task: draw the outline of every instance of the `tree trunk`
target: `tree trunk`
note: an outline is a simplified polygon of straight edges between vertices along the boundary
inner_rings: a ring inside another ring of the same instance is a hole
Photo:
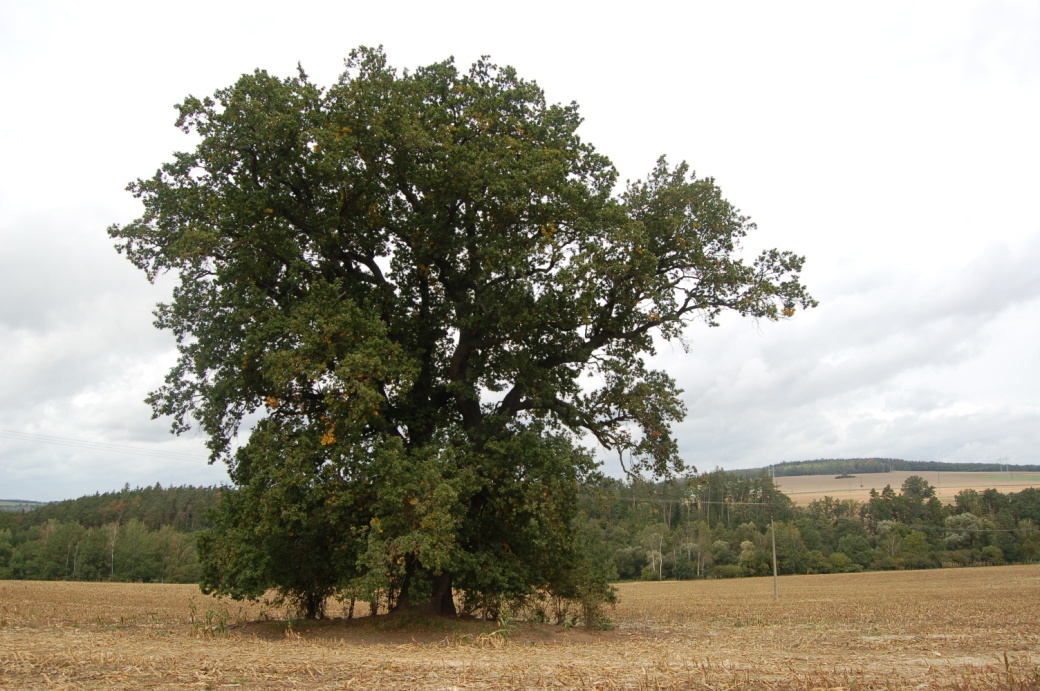
[[[455,605],[452,584],[453,579],[451,572],[446,571],[434,577],[432,604],[437,608],[438,612],[441,616],[457,616],[457,611]]]
[[[325,618],[325,607],[326,593],[308,592],[301,597],[300,606],[304,618],[310,620]]]
[[[407,613],[419,616],[457,616],[457,610],[454,602],[451,572],[446,571],[432,576],[432,586],[429,600],[422,603],[413,603],[410,586],[413,579],[407,576],[394,608],[395,612]]]

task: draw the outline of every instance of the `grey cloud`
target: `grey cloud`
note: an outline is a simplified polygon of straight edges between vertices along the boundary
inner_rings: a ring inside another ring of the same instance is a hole
[[[709,387],[700,386],[696,397],[751,405],[763,388],[784,389],[786,404],[798,404],[827,395],[880,385],[909,370],[954,366],[976,356],[994,336],[985,328],[1009,309],[1035,301],[1040,294],[1040,273],[1031,268],[1040,265],[1040,242],[1033,242],[1014,254],[1007,247],[993,246],[967,266],[949,268],[932,277],[876,273],[874,290],[857,293],[826,285],[820,293],[821,307],[788,323],[762,325],[767,334],[757,338],[746,328],[736,327],[710,355],[723,358],[725,377],[714,376]],[[863,279],[856,277],[851,282],[862,286]],[[747,339],[744,343],[734,344],[736,338]]]
[[[1,493],[7,498],[16,498],[49,501],[73,498],[86,494],[116,490],[128,483],[132,486],[148,486],[158,482],[164,485],[211,485],[227,483],[227,476],[223,466],[208,466],[201,453],[199,460],[173,460],[150,457],[146,449],[139,454],[135,454],[71,449],[59,447],[41,449],[39,444],[26,444],[19,448],[6,451],[0,460],[0,467],[6,479]],[[5,449],[11,449],[10,440],[0,439]],[[10,496],[12,487],[18,488],[15,496]]]
[[[144,276],[116,253],[104,230],[111,220],[104,211],[88,208],[74,210],[55,210],[7,219],[0,226],[0,293],[5,297],[0,303],[0,324],[17,329],[44,330],[85,317],[83,311],[101,303],[111,312],[109,318],[116,318],[131,311],[143,312],[146,316],[155,300],[163,295],[161,290],[148,290]]]
[[[885,455],[946,460],[978,460],[977,453],[988,453],[999,438],[1021,450],[1040,442],[1040,423],[1027,433],[1030,412],[1009,392],[1010,381],[992,382],[1005,398],[995,402],[985,383],[1007,371],[1003,357],[1019,364],[1019,378],[1040,375],[1040,357],[1029,358],[1024,351],[1040,340],[1040,282],[1032,269],[1040,259],[1040,241],[1014,249],[993,245],[964,266],[939,269],[924,267],[919,275],[878,272],[848,275],[842,283],[821,286],[821,308],[786,323],[754,325],[732,319],[718,329],[694,332],[689,355],[665,347],[656,364],[677,374],[689,407],[688,418],[676,430],[684,456],[704,469],[721,462],[731,467],[826,456]],[[874,290],[862,291],[863,284],[875,284]]]

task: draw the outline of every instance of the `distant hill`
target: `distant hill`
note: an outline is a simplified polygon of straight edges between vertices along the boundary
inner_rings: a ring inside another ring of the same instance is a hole
[[[27,500],[5,499],[0,499],[0,512],[24,513],[40,507],[46,505],[46,502],[31,501]]]
[[[37,505],[25,512],[21,518],[21,525],[26,526],[39,525],[53,519],[63,523],[78,523],[86,528],[99,527],[107,523],[124,523],[135,518],[153,531],[167,524],[180,531],[191,532],[208,526],[206,511],[217,502],[221,489],[217,487],[197,487],[189,486],[164,488],[157,484],[152,487],[132,489],[127,487],[120,491],[90,495],[71,500],[42,504],[38,502],[24,502]]]
[[[933,461],[909,461],[900,459],[880,458],[857,458],[855,459],[822,459],[779,463],[767,468],[746,469],[731,471],[737,474],[751,475],[769,472],[775,476],[834,475],[847,474],[882,473],[895,471],[926,472],[944,471],[955,472],[998,472],[1005,470],[1024,472],[1040,472],[1040,465],[1009,465],[997,463],[953,463]]]

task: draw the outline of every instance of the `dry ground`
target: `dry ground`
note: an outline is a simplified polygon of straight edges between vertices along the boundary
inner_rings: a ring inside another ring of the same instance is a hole
[[[785,476],[775,478],[775,485],[798,505],[805,506],[814,500],[829,496],[836,499],[853,499],[859,501],[868,501],[871,488],[880,491],[889,484],[898,493],[905,479],[912,475],[919,475],[935,487],[938,498],[945,503],[952,503],[956,495],[963,489],[975,489],[981,492],[989,487],[1004,493],[1017,492],[1030,487],[1040,487],[1040,473],[956,472],[928,472],[894,471],[887,473],[871,473],[857,474],[852,478],[838,479],[833,475]]]
[[[542,626],[439,621],[416,630],[398,629],[392,621],[357,620],[288,625],[283,621],[260,621],[261,608],[211,600],[191,586],[23,582],[0,581],[0,689],[281,689],[466,689],[499,688],[662,689],[693,688],[1040,688],[1040,565],[955,570],[782,577],[780,602],[773,602],[772,579],[622,584],[612,632]]]

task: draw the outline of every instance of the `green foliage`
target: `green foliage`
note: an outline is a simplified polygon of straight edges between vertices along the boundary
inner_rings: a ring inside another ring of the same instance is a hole
[[[862,566],[854,561],[850,556],[840,551],[836,551],[831,554],[829,560],[829,564],[831,572],[840,573],[856,572],[862,570]]]
[[[587,494],[581,505],[587,521],[596,524],[620,578],[675,579],[760,575],[771,571],[770,513],[789,517],[775,522],[778,569],[779,573],[828,573],[864,570],[921,569],[960,565],[994,565],[1004,563],[1030,563],[1040,557],[1040,532],[1031,518],[1019,519],[1017,511],[1030,511],[1036,490],[1005,494],[993,489],[961,493],[959,502],[945,507],[932,495],[931,485],[915,479],[899,490],[886,487],[865,503],[824,497],[802,508],[791,506],[786,497],[776,498],[769,487],[759,484],[754,492],[747,489],[755,478],[746,474],[719,471],[677,482],[605,482]],[[978,516],[961,511],[970,497],[976,497],[985,515]],[[768,506],[741,506],[732,499],[747,501],[763,495],[771,498]],[[721,498],[709,505],[707,496]]]
[[[1021,556],[1022,560],[1027,563],[1036,562],[1040,557],[1040,529],[1034,521],[1030,519],[1024,519],[1018,523],[1017,535],[1019,542],[1017,551]]]
[[[218,489],[185,487],[164,489],[156,487],[101,494],[47,504],[14,518],[9,527],[0,531],[0,578],[84,580],[109,580],[155,582],[196,582],[200,576],[194,536],[183,529],[187,526],[202,524],[201,513],[216,500]]]
[[[1016,520],[1020,520],[1027,519],[1032,521],[1036,524],[1040,524],[1040,488],[1028,488],[1009,496],[1010,509]]]
[[[812,561],[810,551],[803,540],[800,530],[796,526],[783,523],[776,523],[776,546],[778,558],[778,572],[784,574],[806,573]]]
[[[42,580],[107,580],[145,582],[195,582],[200,577],[193,535],[178,532],[168,525],[154,532],[135,519],[121,525],[114,523],[88,528],[76,523],[64,523],[51,519],[44,524],[26,526],[14,531],[0,531],[0,577]]]
[[[925,479],[917,475],[913,475],[906,478],[901,487],[901,491],[904,496],[909,496],[915,499],[925,500],[935,496],[935,488],[928,483]]]
[[[981,548],[981,551],[984,562],[989,565],[1001,565],[1006,564],[1003,551],[998,547],[994,545],[988,545]]]
[[[132,489],[128,486],[121,491],[101,493],[64,501],[45,504],[25,513],[21,519],[21,526],[42,525],[51,519],[64,523],[77,523],[86,528],[98,527],[113,521],[121,523],[136,519],[153,531],[167,525],[179,531],[189,532],[201,529],[209,525],[204,515],[216,503],[219,492],[218,488],[185,486],[164,488],[158,484],[151,487]]]
[[[816,304],[799,282],[802,257],[770,249],[748,264],[738,257],[740,240],[753,225],[724,199],[712,180],[660,159],[648,177],[615,194],[616,173],[609,161],[576,135],[578,107],[547,104],[539,87],[484,59],[461,73],[450,60],[402,74],[389,67],[381,50],[359,49],[336,85],[321,90],[303,74],[281,80],[259,70],[207,99],[189,97],[180,105],[177,126],[197,136],[197,146],[128,188],[144,203],[142,218],[109,230],[119,249],[150,278],[171,271],[181,280],[169,304],[159,306],[157,325],[176,335],[181,357],[150,401],[157,415],[172,415],[177,433],[196,423],[207,434],[213,459],[228,463],[235,486],[215,512],[214,527],[200,541],[207,590],[245,598],[276,586],[308,616],[320,615],[320,602],[333,591],[369,594],[395,608],[454,613],[453,588],[464,591],[467,609],[489,616],[543,594],[588,602],[607,597],[606,574],[575,532],[577,488],[589,479],[594,464],[575,443],[586,434],[632,460],[630,470],[661,478],[685,470],[669,427],[685,413],[672,377],[645,366],[657,338],[678,339],[695,319],[714,324],[723,310],[774,321]],[[232,443],[246,418],[256,421],[241,447]]]
[[[866,537],[848,535],[843,537],[838,541],[837,548],[838,553],[844,554],[854,563],[863,568],[869,566],[873,559],[873,553],[869,541]]]

